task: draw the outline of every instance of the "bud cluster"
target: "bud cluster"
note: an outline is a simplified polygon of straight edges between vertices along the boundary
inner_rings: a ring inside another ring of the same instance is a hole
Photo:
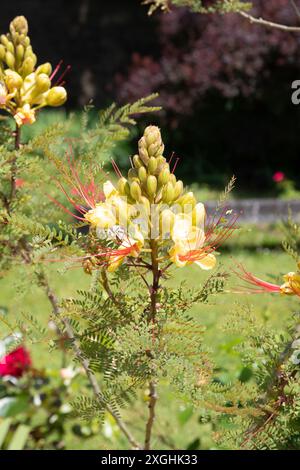
[[[231,227],[222,229],[214,236],[215,227],[211,228],[209,235],[205,235],[205,209],[203,203],[197,203],[193,193],[184,191],[182,180],[178,180],[170,168],[170,164],[163,155],[164,147],[159,128],[155,126],[148,126],[138,144],[138,153],[131,158],[132,166],[128,172],[127,178],[121,176],[119,170],[116,171],[119,178],[116,189],[109,180],[102,186],[106,201],[98,203],[91,209],[84,214],[83,220],[87,221],[96,231],[98,237],[107,235],[111,238],[110,234],[121,227],[124,232],[123,236],[119,234],[114,238],[120,243],[119,249],[110,254],[109,269],[114,271],[127,256],[137,257],[142,249],[152,250],[153,244],[157,246],[159,256],[174,263],[180,267],[196,262],[202,269],[211,269],[215,264],[216,260],[213,253],[224,237],[230,235]]]
[[[25,17],[19,16],[14,19],[10,24],[10,29],[9,33],[0,35],[0,109],[3,109],[13,115],[18,126],[25,124],[31,124],[36,120],[35,111],[40,108],[46,106],[51,106],[55,107],[60,106],[67,100],[67,94],[65,88],[61,86],[52,86],[51,80],[53,77],[51,63],[45,63],[37,67],[37,57],[33,51],[28,34],[28,24]]]
[[[143,137],[139,140],[138,149],[138,154],[134,155],[132,159],[133,164],[133,168],[129,171],[127,185],[124,181],[122,183],[135,201],[139,202],[145,198],[152,203],[158,204],[162,202],[170,205],[181,197],[183,190],[183,184],[181,180],[177,181],[176,177],[170,170],[170,166],[163,155],[164,147],[159,129],[155,126],[148,126],[145,130]]]

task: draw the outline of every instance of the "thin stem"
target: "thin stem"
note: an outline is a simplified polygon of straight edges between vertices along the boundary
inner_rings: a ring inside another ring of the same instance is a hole
[[[102,285],[108,296],[117,307],[120,308],[120,305],[114,294],[111,289],[109,283],[106,271],[104,270],[106,269],[102,269],[101,273],[101,277]]]
[[[150,241],[151,251],[152,268],[153,278],[153,282],[151,287],[150,285],[150,310],[148,318],[148,323],[153,323],[153,328],[155,323],[157,311],[157,296],[159,288],[159,282],[161,274],[159,269],[159,265],[157,260],[158,248],[157,243],[154,239]],[[155,409],[158,397],[157,394],[157,383],[155,380],[151,380],[149,384],[149,403],[148,407],[149,411],[149,416],[146,424],[144,450],[151,450],[151,439],[154,421],[155,421]]]
[[[158,398],[156,388],[156,382],[152,381],[150,381],[149,386],[149,397],[150,399],[148,408],[149,410],[149,417],[146,426],[145,438],[145,442],[144,449],[146,450],[150,450],[151,446],[151,440],[152,430],[155,419],[155,409],[156,403]]]
[[[15,196],[16,192],[16,186],[17,166],[17,156],[15,155],[11,163],[11,190],[10,194],[9,203],[11,203]],[[17,124],[16,126],[14,147],[16,151],[20,149],[21,129]]]
[[[292,26],[284,25],[282,24],[269,21],[262,18],[257,18],[253,16],[252,15],[242,11],[237,12],[245,18],[250,21],[250,23],[261,25],[270,28],[278,29],[283,31],[290,32],[300,32],[300,26]]]
[[[86,374],[95,395],[97,399],[101,401],[106,410],[115,420],[119,428],[131,444],[136,449],[141,449],[140,445],[132,435],[123,421],[115,412],[108,403],[103,402],[103,394],[96,378],[93,372],[90,368],[89,360],[84,355],[81,350],[79,342],[76,338],[73,328],[68,319],[68,318],[61,316],[61,310],[59,306],[59,302],[56,296],[50,286],[44,271],[42,271],[38,274],[38,278],[45,291],[47,297],[52,306],[55,317],[63,323],[67,337],[71,340],[72,346],[75,356],[81,364]]]

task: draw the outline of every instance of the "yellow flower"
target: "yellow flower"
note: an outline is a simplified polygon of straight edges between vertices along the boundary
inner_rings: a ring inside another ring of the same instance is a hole
[[[192,218],[190,215],[182,214],[176,214],[172,232],[172,238],[174,242],[173,247],[169,250],[170,260],[177,265],[175,266],[182,267],[194,263],[201,267],[202,269],[207,270],[212,269],[216,263],[216,257],[205,248],[205,233],[203,228],[192,226]],[[205,210],[199,207],[199,222],[202,226],[202,217],[204,224]]]
[[[43,64],[36,68],[37,58],[33,51],[28,34],[28,25],[25,17],[19,16],[14,19],[10,25],[10,31],[6,35],[2,34],[0,38],[0,108],[13,115],[19,127],[25,124],[32,124],[36,120],[35,115],[35,111],[45,106],[50,106],[54,107],[61,106],[67,100],[67,94],[62,81],[69,68],[68,66],[59,79],[55,78],[59,70],[61,66],[61,61],[52,73],[52,66],[48,63]],[[54,79],[55,79],[55,86],[51,86]]]
[[[126,197],[120,195],[120,194],[110,181],[106,181],[103,185],[103,190],[105,197],[105,202],[98,203],[94,208],[87,212],[84,216],[87,221],[93,226],[100,229],[108,229],[116,225],[119,225],[126,228],[129,220],[135,214],[136,210],[133,205],[128,204]]]
[[[87,221],[93,226],[97,228],[107,229],[113,227],[116,223],[116,215],[113,211],[111,206],[104,203],[98,203],[95,208],[88,211],[84,216]]]
[[[134,233],[134,238],[128,235],[124,235],[121,244],[118,249],[109,255],[108,270],[110,272],[114,272],[123,262],[127,257],[133,257],[135,258],[139,256],[142,248],[144,244],[144,239],[142,233],[135,227],[133,227]]]
[[[36,119],[35,115],[35,111],[31,108],[29,104],[25,104],[22,108],[18,108],[15,114],[14,113],[14,118],[16,122],[19,127],[25,124],[30,124],[34,123]]]
[[[283,276],[285,281],[280,287],[280,292],[284,295],[296,295],[300,296],[300,273],[298,272],[290,272]]]

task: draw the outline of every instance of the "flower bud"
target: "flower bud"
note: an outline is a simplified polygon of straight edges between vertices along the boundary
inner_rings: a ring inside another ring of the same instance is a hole
[[[23,83],[22,77],[16,72],[11,70],[6,70],[5,73],[6,79],[5,77],[5,82],[9,92],[13,92],[14,90],[19,89],[22,87]]]
[[[156,126],[151,125],[151,126],[146,127],[145,132],[144,130],[144,135],[147,147],[157,142],[160,146],[162,143],[161,134],[159,128]]]
[[[169,166],[167,165],[163,168],[159,175],[158,179],[158,183],[161,185],[162,185],[166,184],[169,180],[170,174]]]
[[[176,176],[172,173],[171,173],[169,179],[169,180],[175,187],[176,181],[177,183]]]
[[[23,77],[25,77],[33,72],[34,68],[34,62],[32,58],[31,57],[27,57],[24,61],[22,66],[19,72]]]
[[[9,41],[6,35],[2,34],[0,37],[0,40],[2,44],[6,47]]]
[[[157,159],[155,157],[151,157],[148,162],[148,168],[147,166],[149,173],[154,174],[157,168]]]
[[[162,155],[156,158],[157,162],[157,171],[160,172],[166,165],[166,160]]]
[[[6,50],[3,44],[0,44],[0,60],[4,61],[5,60]]]
[[[7,51],[11,52],[14,56],[15,51],[14,44],[10,41],[8,41],[6,45],[6,47]]]
[[[180,195],[181,197],[181,195],[183,191],[183,182],[180,180],[176,182],[175,187],[174,186],[175,192],[174,199],[177,199]]]
[[[148,198],[144,196],[142,196],[140,200],[140,203],[144,206],[147,213],[148,214],[150,214],[150,203]]]
[[[179,204],[184,208],[184,206],[185,206],[195,207],[196,203],[196,200],[192,192],[189,192],[185,194],[178,199],[177,202]]]
[[[175,191],[174,187],[171,182],[169,182],[164,186],[163,190],[162,195],[163,202],[169,203],[173,201],[175,196]]]
[[[149,156],[151,156],[155,157],[162,153],[161,150],[161,144],[160,146],[159,142],[156,142],[152,144],[148,147],[148,152]]]
[[[31,58],[32,58],[34,66],[34,68],[37,62],[37,58],[36,54],[32,54]]]
[[[37,68],[35,72],[37,75],[42,73],[47,75],[50,76],[52,72],[52,67],[50,63],[48,62],[43,64],[42,64]]]
[[[140,158],[144,164],[148,164],[147,163],[149,159],[145,137],[142,137],[139,141],[138,143],[139,155]]]
[[[8,68],[13,69],[14,69],[15,63],[15,58],[13,54],[9,51],[7,51],[5,57],[5,61],[8,67]]]
[[[169,209],[166,209],[161,212],[160,217],[159,223],[160,227],[160,233],[162,237],[166,236],[166,235],[171,233],[174,223],[175,218],[175,214]]]
[[[144,183],[147,179],[147,172],[145,167],[143,166],[139,168],[138,172],[138,176],[141,182]]]
[[[147,191],[149,195],[150,196],[154,196],[157,190],[157,180],[155,176],[151,175],[147,177]]]
[[[134,200],[139,201],[141,197],[141,189],[139,183],[135,181],[133,181],[130,185],[130,193]]]
[[[128,178],[131,180],[136,180],[138,177],[138,173],[136,169],[130,168],[128,172]]]
[[[47,95],[47,104],[50,106],[56,107],[60,106],[64,104],[67,98],[67,94],[66,90],[62,87],[61,86],[57,86],[50,89]]]
[[[139,157],[139,155],[134,155],[132,161],[133,159],[133,163],[135,167],[136,168],[138,169],[139,168],[144,165],[143,164],[143,163]]]
[[[82,266],[85,273],[91,275],[93,270],[94,266],[91,260],[89,259],[87,259],[83,261]]]
[[[30,45],[30,40],[29,36],[25,36],[27,37],[24,37],[23,42],[24,46],[27,47]]]
[[[25,51],[24,56],[25,59],[29,57],[32,57],[33,54],[33,50],[31,45],[27,46]]]
[[[193,208],[192,213],[192,222],[193,226],[203,229],[204,229],[205,220],[206,214],[204,205],[201,203],[197,203],[195,207]]]
[[[129,195],[130,193],[130,189],[128,181],[127,182],[126,178],[123,177],[119,179],[117,184],[118,188],[118,192],[119,191],[121,195]]]
[[[18,62],[20,63],[22,60],[24,56],[24,46],[22,44],[18,44],[16,48],[16,57]]]
[[[51,86],[51,81],[47,74],[42,73],[38,75],[36,79],[36,92],[40,94],[45,92],[48,91]]]
[[[22,34],[26,36],[28,33],[28,23],[25,17],[23,16],[17,16],[11,21],[10,26],[10,31],[13,36],[16,33]]]

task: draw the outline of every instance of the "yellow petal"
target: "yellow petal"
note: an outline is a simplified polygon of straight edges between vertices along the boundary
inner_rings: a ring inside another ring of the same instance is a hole
[[[185,250],[183,246],[179,244],[175,244],[169,251],[170,261],[174,263],[177,267],[183,267],[187,265],[188,264],[187,261],[181,261],[179,257],[180,254],[184,254],[185,252]]]
[[[204,230],[204,228],[206,213],[205,208],[203,203],[197,203],[194,209],[193,210],[192,216],[193,218],[193,225],[203,230]]]
[[[216,259],[214,255],[212,254],[207,254],[206,256],[197,261],[194,262],[204,270],[209,270],[214,268],[216,264]]]
[[[116,223],[116,218],[114,213],[111,209],[111,207],[104,204],[98,204],[95,209],[93,209],[89,211],[85,214],[85,217],[89,223],[90,223],[94,226],[105,229],[113,227]]]
[[[176,214],[174,220],[173,228],[171,234],[172,238],[175,243],[179,243],[184,241],[190,239],[192,228],[192,218],[189,216],[185,214]]]
[[[117,191],[113,184],[108,180],[103,185],[103,191],[106,198],[106,199],[110,197],[115,194],[117,194]]]

